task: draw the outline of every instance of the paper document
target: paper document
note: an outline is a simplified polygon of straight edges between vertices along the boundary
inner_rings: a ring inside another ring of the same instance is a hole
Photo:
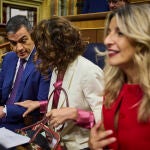
[[[23,136],[14,132],[3,127],[4,128],[0,128],[0,145],[1,143],[4,147],[9,148],[10,148],[20,145],[27,143],[30,141],[30,138],[25,136]]]

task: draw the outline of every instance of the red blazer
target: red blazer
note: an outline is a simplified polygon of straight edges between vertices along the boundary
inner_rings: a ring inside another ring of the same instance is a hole
[[[137,119],[137,114],[140,100],[142,99],[143,93],[139,85],[133,85],[125,84],[122,89],[118,97],[114,103],[112,105],[110,109],[106,108],[103,105],[103,112],[104,126],[106,130],[111,129],[115,132],[112,136],[115,136],[117,139],[117,141],[109,146],[110,149],[117,150],[146,150],[150,149],[150,119],[148,122],[144,123],[140,123]],[[118,120],[117,130],[114,126],[114,119],[116,110],[119,105],[120,105],[120,110]]]

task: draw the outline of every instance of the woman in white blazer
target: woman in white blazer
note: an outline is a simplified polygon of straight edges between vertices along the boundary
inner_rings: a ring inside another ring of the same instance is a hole
[[[63,18],[59,17],[53,17],[53,18],[46,20],[41,21],[35,29],[33,33],[33,39],[35,43],[37,49],[37,53],[36,57],[40,60],[38,67],[41,72],[45,75],[49,74],[48,73],[48,69],[53,70],[51,78],[49,96],[56,87],[62,87],[66,92],[68,97],[69,105],[67,107],[65,95],[62,90],[59,94],[58,90],[51,98],[48,105],[48,110],[47,115],[50,121],[49,122],[52,127],[59,128],[64,123],[64,127],[61,134],[62,141],[68,150],[76,150],[89,149],[88,146],[89,132],[94,123],[101,120],[101,114],[102,98],[104,82],[103,79],[103,71],[96,65],[91,62],[85,58],[81,56],[84,50],[84,47],[80,35],[79,31],[67,20]],[[39,108],[39,101],[37,106]],[[40,105],[43,107],[44,103]]]

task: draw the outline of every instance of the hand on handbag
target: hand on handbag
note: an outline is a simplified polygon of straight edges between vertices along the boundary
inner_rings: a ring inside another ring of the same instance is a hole
[[[26,150],[68,150],[64,147],[66,146],[61,146],[60,141],[60,136],[59,132],[54,131],[51,127],[48,126],[47,127],[49,118],[44,115],[43,119],[34,124],[28,126],[17,130],[18,133],[29,137],[31,138],[29,144],[31,149],[27,148]],[[67,107],[69,106],[67,93],[66,92],[63,88],[58,88],[58,89],[54,89],[50,96],[48,100],[49,101],[51,97],[54,93],[57,90],[62,90],[64,93],[65,94]],[[62,130],[64,126],[64,124],[63,123],[61,129]]]

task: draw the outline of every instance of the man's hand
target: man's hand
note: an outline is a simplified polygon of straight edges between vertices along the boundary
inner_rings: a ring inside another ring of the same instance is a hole
[[[23,117],[25,117],[31,112],[36,109],[40,107],[40,105],[39,101],[26,100],[26,101],[14,103],[17,105],[27,108],[28,109],[24,112]]]

